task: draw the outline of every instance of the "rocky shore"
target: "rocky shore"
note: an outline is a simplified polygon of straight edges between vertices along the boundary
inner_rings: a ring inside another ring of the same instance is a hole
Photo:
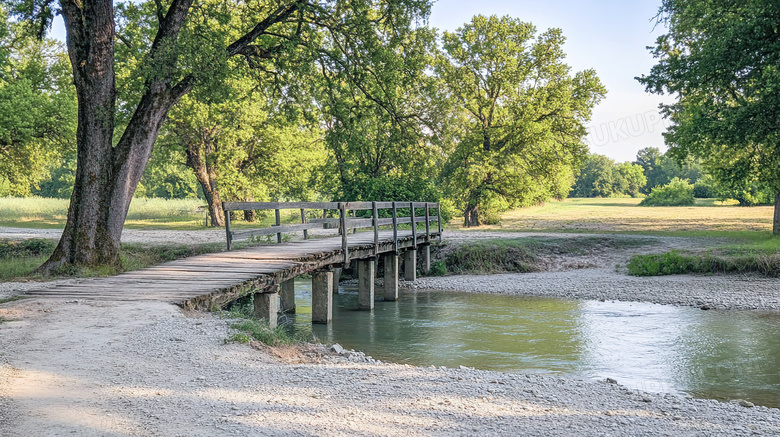
[[[757,406],[637,392],[612,382],[584,382],[564,377],[490,372],[467,368],[417,367],[377,362],[361,354],[318,347],[289,351],[227,343],[230,322],[213,314],[186,314],[174,306],[150,302],[136,303],[24,300],[0,306],[0,314],[6,321],[0,324],[0,432],[3,436],[58,435],[103,436],[181,436],[432,435],[659,436],[780,435],[780,410]]]

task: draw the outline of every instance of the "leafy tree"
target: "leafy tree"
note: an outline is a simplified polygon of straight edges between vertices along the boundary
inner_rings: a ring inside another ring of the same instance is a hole
[[[642,168],[644,174],[647,180],[646,184],[641,191],[647,195],[654,187],[666,185],[674,178],[679,178],[694,183],[703,175],[703,170],[700,164],[695,160],[688,158],[681,159],[671,154],[662,154],[659,149],[654,147],[649,147],[640,150],[637,154],[637,158],[634,163]]]
[[[134,196],[153,197],[170,199],[197,198],[200,194],[197,180],[191,169],[186,166],[185,158],[181,150],[174,147],[166,147],[164,139],[152,150],[152,155]]]
[[[246,77],[235,77],[227,85],[232,89],[222,98],[195,92],[185,98],[172,112],[164,129],[164,143],[184,152],[187,165],[193,172],[208,204],[213,226],[224,226],[222,198],[246,201],[260,201],[289,199],[306,200],[311,196],[309,188],[315,169],[322,165],[327,156],[321,143],[318,129],[305,126],[304,120],[274,108],[276,101],[269,101],[267,96],[256,89],[257,85]],[[248,219],[253,219],[252,214],[245,214]]]
[[[647,182],[641,167],[637,164],[627,163],[616,164],[613,160],[603,155],[589,154],[581,170],[570,193],[570,197],[606,197],[624,195],[637,196]]]
[[[595,154],[588,155],[570,194],[573,197],[608,197],[615,194],[615,182],[614,178],[615,174],[615,162],[606,156]]]
[[[138,29],[127,25],[136,10],[128,4],[115,8],[112,0],[60,0],[58,10],[51,0],[7,0],[22,19],[29,20],[42,35],[56,12],[63,16],[68,37],[67,42],[79,107],[77,142],[78,156],[75,185],[63,235],[52,256],[41,268],[45,273],[66,264],[119,266],[119,241],[129,205],[149,159],[160,129],[170,109],[196,86],[217,84],[235,63],[243,60],[250,66],[266,72],[269,81],[274,81],[280,71],[298,68],[313,56],[337,58],[342,62],[336,67],[347,70],[352,69],[365,54],[361,49],[362,43],[377,38],[375,29],[382,27],[401,33],[409,29],[414,20],[427,14],[430,6],[427,0],[389,0],[370,2],[366,0],[326,1],[287,0],[230,3],[211,1],[200,2],[195,9],[192,0],[148,1],[140,5],[155,12],[147,27]],[[130,65],[117,63],[117,52],[126,49],[133,53],[122,56]],[[119,99],[118,89],[130,90]],[[349,79],[359,81],[357,73]]]
[[[648,75],[637,78],[650,92],[678,94],[677,103],[664,106],[664,112],[674,122],[665,136],[672,154],[678,157],[694,156],[702,159],[705,167],[717,180],[730,184],[758,184],[776,193],[773,232],[780,235],[780,127],[780,36],[777,25],[780,20],[780,3],[773,0],[748,0],[740,2],[729,0],[713,0],[705,2],[690,0],[664,0],[659,17],[669,30],[657,40],[653,53],[659,60]]]
[[[69,65],[63,49],[54,41],[31,38],[25,33],[22,25],[10,23],[4,9],[0,6],[0,195],[30,196],[43,180],[47,179],[50,167],[54,166],[73,146],[72,138],[75,134],[76,105],[72,87],[69,82]]]
[[[443,100],[438,98],[439,84],[426,70],[431,64],[436,39],[435,32],[427,28],[420,28],[402,35],[385,34],[370,50],[371,54],[362,69],[371,73],[358,84],[344,77],[349,73],[323,67],[324,73],[317,92],[326,126],[325,141],[334,159],[324,172],[339,175],[330,188],[335,198],[354,200],[420,200],[437,201],[442,196],[435,183],[437,156],[441,156],[439,133],[443,130],[442,114],[447,114],[448,108],[442,109]]]
[[[635,164],[627,162],[625,162],[616,166],[614,170],[616,174],[616,190],[618,193],[631,195],[632,197],[636,197],[646,185],[647,181],[641,167]]]
[[[593,70],[587,70],[571,75],[569,67],[563,63],[563,37],[560,29],[551,29],[537,36],[535,26],[509,17],[484,16],[478,15],[454,33],[443,33],[444,53],[437,62],[436,71],[448,87],[449,95],[463,111],[459,118],[460,124],[453,126],[456,145],[449,158],[445,172],[453,196],[464,212],[466,226],[478,226],[480,222],[480,208],[491,201],[511,207],[541,202],[553,197],[565,197],[573,181],[573,169],[586,152],[584,123],[590,119],[592,107],[597,104],[606,92]]]

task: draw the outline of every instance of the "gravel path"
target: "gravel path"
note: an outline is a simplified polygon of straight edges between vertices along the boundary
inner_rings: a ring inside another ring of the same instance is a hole
[[[359,353],[330,353],[323,347],[306,351],[261,349],[223,342],[230,336],[229,321],[210,314],[184,313],[175,306],[154,302],[109,302],[25,299],[0,305],[0,435],[12,437],[70,435],[88,436],[443,435],[653,436],[780,435],[780,409],[632,391],[618,384],[585,382],[563,377],[490,372],[471,369],[424,368],[377,362]],[[481,292],[514,293],[575,298],[637,300],[704,307],[780,309],[778,280],[735,276],[634,278],[617,273],[614,266],[626,256],[612,252],[592,256],[597,268],[532,274],[422,278],[411,286]],[[29,284],[7,283],[0,288],[0,297],[19,294]],[[656,248],[683,246],[691,242],[661,239]]]

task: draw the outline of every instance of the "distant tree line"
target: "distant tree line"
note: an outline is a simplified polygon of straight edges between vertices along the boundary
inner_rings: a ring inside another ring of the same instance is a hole
[[[759,183],[741,180],[739,184],[732,180],[719,180],[708,172],[707,168],[701,161],[690,158],[680,161],[674,155],[661,153],[658,148],[648,147],[640,150],[637,154],[636,160],[632,162],[617,163],[604,155],[592,154],[587,155],[576,178],[568,197],[641,197],[651,194],[653,190],[668,186],[675,180],[674,188],[680,191],[681,184],[690,184],[694,198],[716,198],[721,200],[732,199],[737,200],[741,206],[765,205],[772,204],[774,199],[771,189],[763,188]]]

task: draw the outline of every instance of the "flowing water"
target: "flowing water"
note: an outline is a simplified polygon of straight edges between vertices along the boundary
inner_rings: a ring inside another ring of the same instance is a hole
[[[707,311],[691,308],[638,303],[586,301],[448,292],[413,291],[403,292],[398,302],[377,301],[375,311],[357,311],[357,293],[342,289],[334,298],[334,319],[330,325],[313,325],[314,334],[325,344],[338,343],[348,349],[360,350],[377,359],[401,363],[455,367],[460,365],[488,370],[568,374],[581,379],[595,380],[609,377],[628,387],[653,392],[687,393],[697,397],[721,399],[745,399],[760,405],[780,407],[780,313],[745,311]],[[300,324],[310,324],[311,286],[307,281],[296,281],[296,296],[298,311],[294,321]]]

